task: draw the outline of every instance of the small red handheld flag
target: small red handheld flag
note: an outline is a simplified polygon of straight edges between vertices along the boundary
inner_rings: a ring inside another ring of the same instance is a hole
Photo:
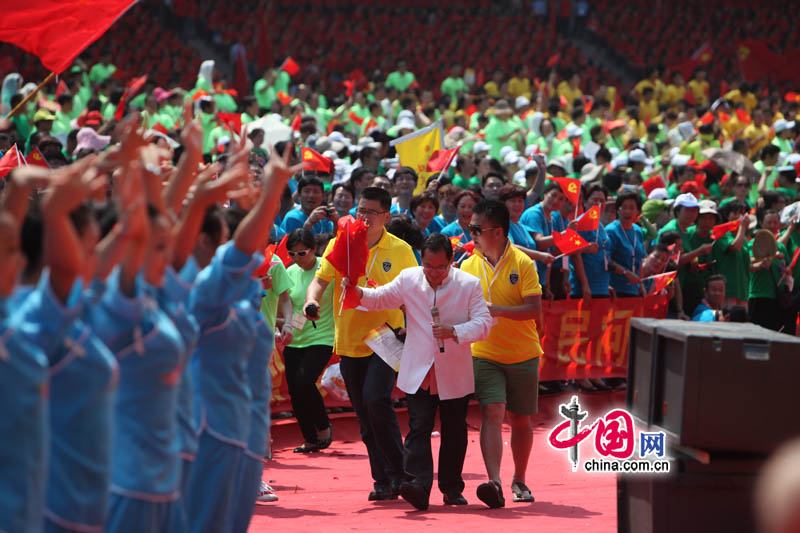
[[[306,170],[317,171],[329,174],[333,172],[334,165],[332,160],[309,148],[303,147],[301,150],[301,157],[304,164],[304,169]]]
[[[460,148],[460,146],[458,146],[448,150],[436,150],[431,156],[427,164],[426,169],[429,172],[437,172],[448,169],[446,168],[451,162],[453,158]]]
[[[553,232],[552,236],[556,247],[558,248],[562,255],[567,255],[580,250],[589,246],[589,245],[578,233],[573,230],[568,228],[563,232]]]
[[[276,255],[280,258],[286,268],[291,264],[291,259],[288,253],[287,243],[288,235],[284,235],[282,239],[275,250],[274,255]]]
[[[790,265],[789,265],[787,270],[792,271],[797,263],[798,259],[800,256],[800,248],[798,248],[794,253]]]
[[[556,178],[554,177],[550,180],[557,182],[561,188],[563,193],[571,203],[577,205],[579,199],[580,189],[580,180],[573,178]]]
[[[291,57],[287,57],[281,66],[281,69],[287,72],[291,76],[296,76],[300,71],[300,67]]]
[[[656,294],[665,288],[674,280],[677,275],[677,271],[672,271],[652,276],[646,279],[652,281],[652,286],[648,292],[648,294]]]
[[[0,178],[4,177],[12,170],[23,164],[23,159],[19,153],[16,144],[13,144],[0,159]]]
[[[26,156],[25,160],[28,165],[38,166],[49,169],[50,167],[49,163],[46,160],[41,152],[37,146]]]
[[[733,231],[738,231],[739,225],[740,227],[741,220],[735,220],[733,221],[717,225],[712,228],[711,236],[715,241],[727,233]]]
[[[596,204],[583,214],[577,221],[576,231],[593,231],[599,229],[599,224],[600,206]]]

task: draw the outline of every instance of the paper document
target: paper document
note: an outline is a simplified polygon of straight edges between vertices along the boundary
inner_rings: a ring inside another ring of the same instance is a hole
[[[399,371],[403,348],[403,344],[395,335],[392,329],[384,324],[368,333],[363,339],[367,346],[390,366],[395,372]]]

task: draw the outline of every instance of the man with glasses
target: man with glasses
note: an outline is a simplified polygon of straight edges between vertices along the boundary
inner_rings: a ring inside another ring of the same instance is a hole
[[[375,289],[356,287],[362,306],[372,310],[392,309],[404,306],[407,319],[407,333],[397,381],[398,388],[407,393],[409,432],[405,441],[404,471],[410,479],[399,486],[400,495],[418,509],[427,509],[433,481],[433,462],[431,448],[431,435],[438,406],[441,428],[441,444],[439,452],[438,485],[446,505],[467,505],[462,493],[464,484],[461,474],[467,446],[467,417],[468,397],[474,390],[474,383],[470,343],[487,338],[492,324],[479,279],[452,267],[453,251],[449,239],[442,234],[433,234],[427,238],[422,248],[422,266],[406,269],[390,283]]]
[[[327,259],[323,260],[315,278],[309,286],[304,311],[308,319],[317,319],[309,314],[309,306],[319,307],[319,300],[330,282],[334,282],[334,319],[335,327],[334,352],[340,356],[340,368],[350,400],[359,421],[362,439],[367,448],[375,490],[369,494],[369,501],[396,499],[403,474],[403,454],[401,437],[396,415],[392,406],[391,394],[394,387],[396,373],[364,343],[363,338],[371,331],[385,324],[395,329],[404,327],[403,311],[395,309],[378,312],[368,312],[357,309],[346,309],[339,312],[338,303],[342,295],[342,276]],[[354,282],[364,288],[370,281],[381,287],[395,279],[404,269],[418,266],[412,250],[408,244],[384,230],[384,226],[390,219],[391,195],[382,188],[370,187],[364,189],[358,201],[357,214],[367,225],[367,244],[369,251],[365,275]],[[322,257],[329,254],[336,242],[332,239]]]
[[[504,203],[496,200],[483,200],[474,206],[472,219],[468,229],[475,243],[475,254],[463,262],[462,270],[479,278],[493,321],[491,332],[485,340],[473,343],[472,348],[476,398],[480,401],[482,420],[480,439],[482,452],[489,479],[477,488],[477,497],[491,508],[503,507],[505,503],[500,482],[500,467],[503,448],[502,424],[507,411],[512,431],[510,441],[515,470],[511,486],[515,502],[531,502],[535,500],[524,481],[533,439],[532,415],[538,411],[538,376],[539,358],[542,353],[539,332],[542,328],[541,287],[534,262],[520,250],[510,244],[508,237],[510,222],[509,212]]]

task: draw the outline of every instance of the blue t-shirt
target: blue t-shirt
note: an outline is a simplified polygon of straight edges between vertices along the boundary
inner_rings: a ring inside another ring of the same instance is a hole
[[[692,317],[692,321],[709,322],[716,321],[715,316],[715,311],[711,308],[705,302],[701,302],[695,309]]]
[[[436,233],[440,233],[444,227],[448,225],[444,218],[441,217],[441,215],[437,215],[432,219],[427,228],[429,234]]]
[[[536,250],[536,244],[532,237],[529,229],[518,223],[510,222],[509,234],[508,236],[512,243],[532,250]]]
[[[302,227],[308,218],[308,216],[300,208],[296,208],[286,213],[282,224],[282,228],[283,233],[288,234],[294,230]],[[321,234],[334,232],[335,230],[332,220],[323,219],[314,224],[312,231],[313,234]]]
[[[254,323],[247,308],[252,288],[252,272],[264,259],[259,253],[248,255],[236,248],[233,240],[218,248],[210,264],[198,274],[189,297],[189,307],[200,327],[200,336],[190,363],[195,388],[194,403],[195,419],[200,430],[207,429],[212,436],[221,437],[231,444],[246,448],[250,425],[250,405],[252,398],[246,371],[255,333]]]
[[[262,290],[260,283],[254,280],[250,301],[250,305],[242,306],[245,319],[252,320],[255,334],[251,352],[247,364],[247,375],[252,397],[250,426],[246,453],[258,461],[262,461],[267,449],[267,440],[269,436],[270,418],[271,380],[269,365],[271,356],[274,346],[274,332],[259,309]]]
[[[470,235],[468,230],[463,228],[459,224],[457,219],[443,228],[440,233],[449,237],[461,237],[459,242],[463,244],[472,241],[471,235]],[[465,255],[465,251],[454,255],[454,262],[458,264]]]
[[[149,495],[168,501],[179,498],[180,470],[176,413],[178,401],[178,387],[187,350],[180,333],[170,318],[160,309],[156,300],[156,289],[137,279],[134,296],[130,298],[120,290],[120,269],[116,268],[109,277],[107,289],[98,302],[87,314],[90,326],[116,357],[120,370],[120,378],[114,407],[111,493],[140,499]]]
[[[531,233],[539,233],[546,237],[551,235],[555,231],[560,232],[566,230],[567,224],[558,212],[551,212],[549,220],[544,212],[542,202],[532,207],[525,210],[520,218],[520,224],[528,228]],[[536,262],[537,273],[542,287],[546,285],[548,265],[540,262]],[[540,251],[551,253],[556,257],[560,253],[556,247],[553,246]]]
[[[586,231],[578,231],[579,235],[589,243],[597,243],[600,249],[595,253],[585,253],[581,255],[585,272],[589,283],[592,296],[609,296],[610,274],[608,270],[608,264],[610,256],[610,239],[604,227],[600,224],[598,230]],[[582,287],[575,271],[573,255],[570,259],[570,282],[572,287],[571,298],[581,298],[583,293]]]
[[[392,204],[390,210],[390,214],[405,214],[410,215],[410,211],[407,207],[406,209],[400,208],[398,204]]]
[[[642,262],[645,256],[643,230],[635,223],[630,230],[624,230],[619,220],[615,220],[605,228],[611,242],[611,260],[628,270],[633,271],[636,275],[640,275]],[[624,275],[611,272],[610,277],[610,285],[618,295],[627,296],[638,296],[639,284],[631,284]]]

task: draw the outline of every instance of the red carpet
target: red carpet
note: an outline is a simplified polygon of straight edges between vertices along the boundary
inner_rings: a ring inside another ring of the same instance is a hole
[[[387,502],[367,502],[367,496],[372,487],[365,447],[360,440],[357,422],[353,413],[334,415],[334,442],[328,450],[306,456],[292,453],[293,447],[303,442],[294,419],[278,421],[273,427],[274,459],[265,463],[264,479],[271,484],[281,499],[275,503],[258,503],[250,527],[250,532],[269,533],[291,531],[419,531],[420,527],[439,530],[569,532],[582,530],[600,533],[616,531],[616,477],[611,474],[590,475],[571,472],[565,453],[551,449],[546,440],[551,427],[562,419],[555,414],[559,404],[567,402],[571,394],[540,397],[540,413],[537,417],[533,449],[527,482],[537,501],[531,504],[513,503],[509,487],[513,470],[510,448],[504,452],[502,474],[506,508],[492,510],[482,504],[475,495],[476,487],[486,479],[478,438],[480,419],[478,406],[471,406],[469,414],[469,444],[463,472],[466,485],[464,494],[470,505],[461,507],[443,506],[435,481],[428,511],[417,511],[401,499]],[[613,402],[616,407],[624,404],[624,393],[581,394],[581,404],[591,418],[605,412]],[[407,433],[407,413],[402,409],[398,414],[402,433]],[[438,438],[433,438],[434,462],[438,453]],[[508,441],[510,429],[506,427],[504,442]]]

